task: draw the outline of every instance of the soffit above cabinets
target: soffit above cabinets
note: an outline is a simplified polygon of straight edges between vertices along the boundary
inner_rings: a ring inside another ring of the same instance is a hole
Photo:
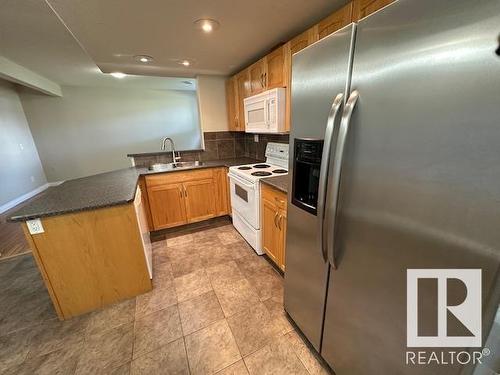
[[[227,75],[262,55],[275,45],[289,38],[346,3],[346,0],[257,0],[245,1],[223,0],[148,0],[144,1],[130,0],[88,0],[84,1],[46,0],[73,36],[101,70],[106,73],[118,71],[130,74],[192,77],[198,74],[214,74]],[[192,23],[201,18],[216,19],[221,26],[209,35],[202,32]],[[137,63],[132,56],[141,54],[154,56],[154,61],[146,64]],[[191,60],[191,66],[187,67],[178,64],[183,59]]]

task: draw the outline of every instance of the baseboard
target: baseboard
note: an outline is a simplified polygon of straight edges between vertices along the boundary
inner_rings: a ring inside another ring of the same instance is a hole
[[[29,192],[2,205],[0,207],[0,214],[31,198],[36,195],[50,187],[59,185],[65,181],[58,181],[56,182],[47,183],[41,186],[36,189]]]

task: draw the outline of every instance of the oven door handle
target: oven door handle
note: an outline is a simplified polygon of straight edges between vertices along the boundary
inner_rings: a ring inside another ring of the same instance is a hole
[[[255,189],[255,188],[254,184],[249,183],[245,181],[239,177],[233,174],[229,173],[229,177],[239,184],[240,184],[248,188]]]
[[[334,133],[336,119],[342,105],[343,97],[343,93],[338,93],[332,103],[331,108],[328,116],[324,139],[319,177],[318,194],[317,209],[318,231],[318,235],[319,249],[325,262],[328,261],[326,249],[327,249],[325,242],[326,237],[324,234],[325,210],[326,194],[329,164],[331,149]]]

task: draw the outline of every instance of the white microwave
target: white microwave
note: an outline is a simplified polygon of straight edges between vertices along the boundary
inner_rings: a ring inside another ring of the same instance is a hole
[[[275,88],[244,99],[245,132],[252,133],[281,133],[285,132],[285,88]]]

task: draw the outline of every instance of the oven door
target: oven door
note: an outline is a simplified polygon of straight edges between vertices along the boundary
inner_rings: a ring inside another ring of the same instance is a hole
[[[229,174],[231,195],[231,201],[232,209],[238,212],[239,215],[249,224],[255,229],[259,229],[259,193],[258,184],[251,183],[233,174]]]

